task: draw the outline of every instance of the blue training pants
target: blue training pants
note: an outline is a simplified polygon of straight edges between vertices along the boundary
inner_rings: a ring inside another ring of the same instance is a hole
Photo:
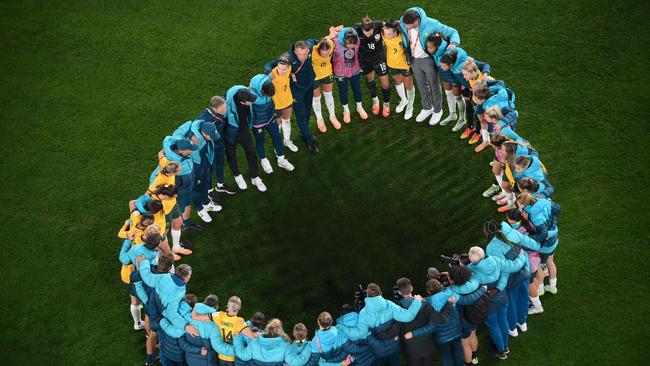
[[[528,294],[529,282],[526,280],[515,288],[508,290],[509,299],[508,308],[508,319],[509,329],[513,331],[516,327],[516,324],[524,324],[527,320],[529,299]]]
[[[508,339],[509,335],[508,330],[507,311],[508,307],[507,303],[502,305],[497,309],[488,313],[487,319],[485,323],[488,329],[488,333],[495,344],[499,353],[503,353],[508,345]]]
[[[291,89],[294,99],[293,108],[295,113],[298,126],[302,137],[306,143],[311,143],[315,141],[309,129],[309,121],[312,110],[313,89],[310,87],[305,90],[294,88]]]
[[[264,131],[266,130],[271,137],[276,156],[280,156],[284,155],[283,146],[283,140],[280,134],[280,131],[277,123],[274,121],[266,125],[259,128],[253,127],[252,131],[254,136],[255,136],[256,148],[259,158],[262,159],[266,158],[265,148],[264,143],[265,145]]]
[[[437,348],[442,366],[464,366],[464,361],[463,352],[461,346],[461,338],[459,337],[447,342],[441,343],[436,342],[436,348]]]
[[[355,100],[355,102],[362,102],[362,95],[360,81],[360,72],[350,78],[340,77],[335,77],[339,93],[340,102],[344,105],[348,105],[348,80],[352,88]]]

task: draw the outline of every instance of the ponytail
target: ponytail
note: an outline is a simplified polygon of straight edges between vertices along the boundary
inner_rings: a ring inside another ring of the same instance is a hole
[[[449,65],[453,65],[457,62],[458,51],[454,49],[448,53],[443,55],[441,58],[440,62]]]

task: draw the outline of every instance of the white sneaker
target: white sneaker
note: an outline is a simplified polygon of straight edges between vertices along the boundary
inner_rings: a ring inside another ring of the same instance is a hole
[[[429,125],[433,126],[438,124],[439,123],[443,113],[442,110],[441,111],[432,113],[431,118],[429,122]]]
[[[271,164],[267,158],[264,158],[260,160],[263,171],[267,174],[269,174],[273,173],[273,169],[271,165]]]
[[[528,315],[531,315],[540,314],[544,312],[544,310],[542,306],[537,307],[533,306],[534,307],[529,308],[528,313]]]
[[[457,119],[458,117],[456,113],[454,113],[449,115],[445,118],[445,119],[440,122],[441,127],[442,126],[446,125],[451,122]]]
[[[278,167],[282,168],[290,172],[294,170],[295,167],[284,157],[282,157],[277,160]]]
[[[416,122],[420,123],[421,122],[422,122],[428,118],[433,114],[433,110],[425,110],[423,109],[418,115],[416,118]]]
[[[518,322],[516,325],[522,333],[525,332],[527,332],[527,323],[519,324]]]
[[[514,330],[510,330],[508,331],[510,336],[513,337],[518,337],[518,331],[516,327]]]
[[[401,113],[405,109],[408,104],[408,100],[401,100],[399,104],[397,105],[395,110],[396,112],[397,113]]]
[[[290,140],[284,140],[283,142],[284,146],[288,148],[289,150],[293,152],[297,152],[298,151],[298,147]]]
[[[412,118],[414,109],[413,107],[407,107],[404,115],[404,119],[406,120],[410,120]]]
[[[557,294],[557,287],[548,285],[545,285],[544,287],[544,291],[547,292],[548,292],[554,295]]]
[[[539,286],[538,287],[538,296],[542,297],[545,293],[544,287],[546,286],[541,285]]]
[[[263,182],[260,177],[256,177],[258,178],[253,178],[251,181],[252,184],[257,187],[257,189],[261,192],[265,192],[267,189],[266,185]]]
[[[208,205],[204,206],[202,210],[198,211],[197,212],[198,215],[204,222],[209,223],[213,220],[212,219],[209,214],[207,210],[207,206]]]
[[[137,323],[134,323],[134,327],[133,325],[134,330],[141,330],[145,329],[145,323],[141,321]]]
[[[237,185],[240,190],[245,190],[247,189],[247,185],[242,175],[241,174],[239,175],[234,177],[235,181]]]
[[[213,202],[210,202],[208,205],[204,206],[204,209],[209,212],[218,212],[222,211],[222,206]]]
[[[493,185],[482,193],[482,196],[486,198],[491,196],[499,192],[501,188],[497,185],[495,184],[491,184]]]

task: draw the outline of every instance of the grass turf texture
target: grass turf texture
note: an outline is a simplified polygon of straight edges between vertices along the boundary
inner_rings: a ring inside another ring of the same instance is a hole
[[[377,18],[397,17],[412,3],[363,1],[337,4],[332,2],[270,3],[264,1],[167,3],[69,1],[58,4],[47,2],[4,2],[0,16],[0,109],[3,161],[3,271],[0,364],[142,364],[145,333],[132,331],[126,288],[119,280],[117,230],[127,215],[126,201],[143,192],[162,139],[182,122],[195,117],[211,95],[223,93],[230,85],[246,83],[267,61],[284,51],[293,40],[326,34],[328,25],[358,21],[366,13]],[[639,203],[647,196],[648,160],[637,160],[645,151],[647,108],[648,3],[509,1],[492,5],[475,1],[422,3],[428,13],[459,30],[464,48],[476,58],[490,62],[495,75],[517,91],[521,133],[539,149],[564,210],[560,220],[559,295],[543,297],[546,312],[529,320],[529,333],[510,342],[512,364],[642,363],[649,351],[636,345],[648,320],[646,269],[638,263],[647,253],[648,235],[637,232],[649,222]],[[191,236],[197,251],[185,261],[196,268],[188,289],[202,298],[211,292],[220,295],[222,307],[228,295],[242,296],[244,317],[260,309],[269,317],[281,317],[287,331],[299,320],[313,330],[317,312],[326,309],[338,314],[338,305],[349,300],[356,282],[378,281],[388,296],[394,280],[403,274],[410,277],[421,294],[426,267],[439,264],[437,257],[483,243],[480,226],[484,220],[497,217],[494,204],[479,195],[490,184],[489,153],[477,155],[446,127],[429,127],[395,116],[387,120],[371,118],[319,136],[322,154],[310,157],[301,143],[299,154],[287,153],[297,170],[262,176],[270,188],[266,195],[250,190],[226,199],[225,208],[203,234]],[[494,364],[482,331],[481,364]]]

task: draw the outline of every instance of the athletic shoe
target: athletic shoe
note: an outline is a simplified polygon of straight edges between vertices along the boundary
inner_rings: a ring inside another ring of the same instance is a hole
[[[518,337],[519,334],[517,329],[516,326],[514,330],[510,330],[508,331],[510,336],[513,337]]]
[[[190,232],[199,232],[203,231],[203,226],[198,224],[192,223],[188,225],[183,225],[182,229],[185,231]]]
[[[477,153],[483,152],[482,151],[489,146],[489,143],[481,143],[473,150]]]
[[[525,332],[527,332],[527,323],[523,323],[523,324],[516,323],[516,325],[522,333]]]
[[[510,352],[509,348],[507,345],[504,352],[507,354],[511,353]]]
[[[187,255],[188,255],[192,254],[192,250],[187,249],[179,246],[180,247],[174,248],[173,247],[172,252],[176,254]]]
[[[404,119],[407,120],[411,119],[413,115],[414,108],[411,106],[412,107],[407,107],[404,115]]]
[[[284,140],[283,142],[284,146],[288,148],[289,150],[293,152],[297,152],[298,151],[298,147],[290,140]]]
[[[378,103],[377,104],[373,103],[372,109],[372,113],[374,116],[378,116],[379,115],[380,107]]]
[[[183,248],[188,249],[192,249],[193,247],[193,243],[189,241],[184,238],[181,238],[179,242],[180,246]]]
[[[344,111],[343,114],[343,119],[344,123],[349,124],[351,120],[350,116],[350,112],[348,112]]]
[[[420,123],[427,119],[428,118],[433,114],[433,110],[425,110],[423,109],[418,115],[416,118],[416,122]]]
[[[212,202],[211,201],[208,205],[204,206],[204,209],[209,212],[221,212],[223,207],[219,204]]]
[[[260,160],[260,162],[263,170],[266,174],[270,174],[273,173],[273,169],[271,165],[271,164],[267,158],[264,158]]]
[[[544,287],[546,286],[541,285],[539,286],[538,287],[538,296],[542,297],[545,293],[545,291]]]
[[[540,314],[544,312],[544,310],[542,306],[537,307],[533,306],[528,309],[528,315],[531,315]]]
[[[438,124],[439,123],[443,113],[442,110],[438,112],[434,112],[431,116],[429,123],[430,126],[434,126]]]
[[[466,122],[464,120],[460,120],[460,118],[452,128],[452,132],[457,132],[461,130],[464,125],[465,127]]]
[[[280,158],[279,157],[277,163],[279,167],[284,169],[290,172],[294,170],[295,167],[284,157]]]
[[[473,352],[472,354],[472,358],[471,362],[473,365],[477,365],[479,364],[479,360],[476,354],[475,353],[477,352]]]
[[[388,103],[384,103],[383,106],[382,111],[382,115],[384,118],[388,118],[390,115],[390,105]]]
[[[440,125],[443,126],[444,126],[451,122],[452,121],[456,120],[459,117],[454,113],[449,115],[444,119],[445,120],[440,121]]]
[[[368,118],[368,116],[364,109],[361,107],[360,107],[356,109],[356,110],[362,120],[367,120]]]
[[[504,213],[507,212],[511,209],[516,208],[517,207],[513,204],[508,204],[501,206],[496,210],[500,213]]]
[[[133,325],[134,330],[141,330],[145,329],[145,323],[142,321],[141,321],[137,323],[134,323],[134,327]]]
[[[335,115],[331,115],[329,118],[329,120],[333,127],[338,130],[339,129],[341,128],[341,124],[338,120]]]
[[[207,205],[202,207],[204,208],[196,213],[198,214],[198,215],[204,222],[209,223],[213,220],[212,219],[209,214],[207,210]]]
[[[473,130],[474,129],[468,128],[466,128],[464,132],[461,134],[460,138],[463,139],[467,139],[472,134]]]
[[[478,142],[481,137],[479,133],[473,132],[473,133],[470,138],[468,142],[468,144],[474,144]]]
[[[267,189],[266,185],[263,183],[260,177],[255,177],[257,178],[253,178],[251,181],[252,184],[257,187],[257,189],[261,192],[265,192]]]
[[[544,287],[544,291],[547,292],[548,292],[554,295],[557,294],[557,287],[548,285],[545,285]]]
[[[504,352],[495,354],[496,357],[502,360],[503,360],[507,359],[507,355],[505,351]]]
[[[320,132],[324,133],[328,130],[327,129],[323,120],[317,120],[317,126],[320,131]]]
[[[319,149],[316,141],[314,141],[307,144],[309,152],[310,152],[313,154],[317,154],[319,153]]]
[[[216,187],[215,188],[216,192],[218,192],[230,194],[236,194],[236,191],[231,187],[224,183],[224,184],[219,185],[218,183]]]
[[[491,187],[490,187],[482,193],[482,196],[486,198],[490,197],[494,195],[500,191],[501,189],[498,185],[494,184],[492,184]]]
[[[239,175],[234,177],[235,181],[237,185],[240,190],[245,190],[247,189],[247,185],[242,175],[241,174]]]
[[[408,100],[401,100],[396,107],[395,110],[396,113],[402,113],[407,106],[408,104]]]

